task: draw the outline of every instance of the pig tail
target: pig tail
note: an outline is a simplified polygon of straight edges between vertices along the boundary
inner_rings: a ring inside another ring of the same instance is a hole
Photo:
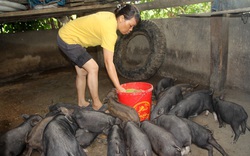
[[[141,20],[140,13],[138,9],[135,5],[131,4],[118,4],[114,12],[114,13],[116,17],[117,18],[122,15],[123,15],[126,20],[130,20],[131,18],[135,17],[135,21],[136,19],[137,25]]]

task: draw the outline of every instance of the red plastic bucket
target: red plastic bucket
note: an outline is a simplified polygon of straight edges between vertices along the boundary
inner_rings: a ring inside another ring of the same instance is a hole
[[[143,82],[129,82],[131,83],[127,83],[120,85],[123,87],[128,91],[129,90],[134,90],[136,91],[128,92],[117,92],[118,98],[120,103],[124,104],[133,108],[136,110],[140,119],[140,121],[147,119],[149,120],[152,101],[152,95],[153,85],[149,83]]]

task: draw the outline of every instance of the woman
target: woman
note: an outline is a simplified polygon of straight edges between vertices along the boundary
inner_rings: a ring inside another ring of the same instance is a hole
[[[114,49],[117,38],[117,29],[124,35],[130,33],[133,29],[140,21],[140,14],[138,9],[133,5],[129,4],[125,4],[121,5],[119,4],[114,12],[100,12],[86,16],[78,18],[70,22],[65,25],[59,30],[57,39],[59,48],[65,53],[68,58],[74,63],[77,75],[76,78],[76,85],[78,97],[78,106],[84,107],[91,106],[89,102],[85,98],[86,83],[88,85],[92,100],[93,101],[92,106],[94,110],[105,111],[107,108],[104,107],[99,98],[98,89],[98,72],[99,68],[96,62],[86,50],[87,47],[100,45],[103,49],[104,61],[108,74],[116,89],[121,92],[125,92],[125,89],[121,85],[119,81],[114,63],[113,64]]]

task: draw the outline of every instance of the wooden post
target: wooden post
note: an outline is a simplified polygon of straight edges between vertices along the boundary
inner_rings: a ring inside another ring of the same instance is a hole
[[[227,70],[228,52],[228,28],[229,26],[228,17],[221,15],[219,16],[211,16],[210,20],[211,38],[211,43],[210,41],[211,47],[211,56],[210,61],[211,66],[210,75],[210,87],[218,91],[222,91],[224,88],[225,83],[227,74]]]

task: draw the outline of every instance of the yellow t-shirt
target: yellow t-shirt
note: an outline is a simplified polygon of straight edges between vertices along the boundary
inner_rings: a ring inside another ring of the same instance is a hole
[[[117,37],[116,31],[117,29],[117,23],[115,15],[111,12],[99,12],[97,13],[81,17],[69,22],[61,28],[60,28],[59,32],[59,36],[61,37],[63,41],[69,44],[79,44],[84,47],[86,48],[88,47],[100,45],[104,48],[113,52],[114,52],[114,48]]]

